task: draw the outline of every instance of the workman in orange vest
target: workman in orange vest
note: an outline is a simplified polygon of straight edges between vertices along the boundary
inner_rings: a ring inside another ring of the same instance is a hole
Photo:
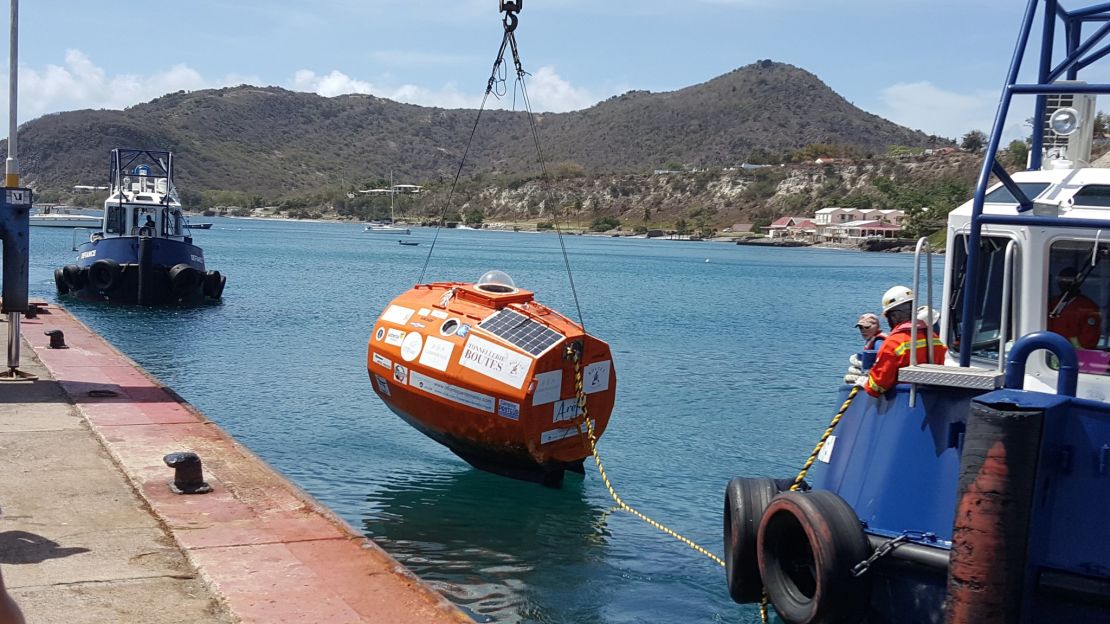
[[[1102,320],[1101,311],[1095,302],[1080,292],[1076,281],[1077,272],[1073,267],[1066,267],[1057,275],[1057,284],[1060,294],[1050,299],[1048,306],[1048,314],[1047,329],[1064,337],[1076,348],[1092,349],[1097,347],[1102,331]],[[1063,307],[1057,310],[1063,298]]]
[[[892,388],[897,382],[899,369],[910,364],[910,349],[916,346],[910,344],[912,323],[917,323],[916,362],[921,363],[928,362],[928,339],[932,335],[933,363],[943,363],[947,351],[945,346],[933,332],[931,326],[922,320],[915,318],[914,297],[913,292],[905,286],[895,286],[888,290],[882,297],[883,314],[891,327],[891,331],[880,347],[875,363],[866,376],[861,376],[857,383],[871,396],[878,397]]]

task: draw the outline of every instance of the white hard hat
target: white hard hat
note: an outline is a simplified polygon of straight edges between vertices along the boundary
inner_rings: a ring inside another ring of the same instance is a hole
[[[912,290],[904,286],[898,285],[887,290],[882,297],[881,303],[884,315],[893,309],[903,304],[912,302],[914,297]]]

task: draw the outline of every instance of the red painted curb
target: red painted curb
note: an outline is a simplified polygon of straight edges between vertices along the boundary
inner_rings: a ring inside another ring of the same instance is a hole
[[[265,463],[62,308],[50,304],[36,319],[23,319],[24,337],[60,385],[154,515],[167,529],[204,580],[241,622],[415,623],[471,622],[461,611],[382,550]],[[169,490],[172,471],[161,461],[164,454],[190,450],[201,456],[207,481],[215,490],[207,495],[179,496]],[[68,349],[51,349],[43,330],[62,329]]]

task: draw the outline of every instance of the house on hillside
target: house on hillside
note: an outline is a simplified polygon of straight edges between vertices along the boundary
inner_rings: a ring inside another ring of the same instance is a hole
[[[804,217],[790,216],[786,216],[778,219],[764,229],[770,238],[813,241],[816,235],[817,227],[813,221]]]
[[[787,235],[789,238],[803,240],[811,242],[815,241],[817,225],[811,220],[805,219],[787,228]]]
[[[899,238],[902,233],[902,225],[904,218],[904,212],[899,210],[865,210],[832,208],[818,211],[814,237],[817,242],[853,243],[870,238]]]
[[[763,228],[769,238],[781,238],[785,236],[786,230],[804,219],[803,217],[785,216],[777,219],[769,225]]]

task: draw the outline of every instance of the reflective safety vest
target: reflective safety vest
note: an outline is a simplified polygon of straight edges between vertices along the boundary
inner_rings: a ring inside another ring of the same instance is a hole
[[[897,383],[898,370],[910,364],[911,334],[911,322],[904,322],[895,327],[880,347],[875,363],[869,371],[864,389],[869,395],[877,397],[889,390]],[[931,330],[923,321],[917,321],[918,325],[916,346],[917,350],[916,360],[919,364],[928,362],[928,336]],[[943,363],[947,350],[946,346],[933,334],[933,363]]]

